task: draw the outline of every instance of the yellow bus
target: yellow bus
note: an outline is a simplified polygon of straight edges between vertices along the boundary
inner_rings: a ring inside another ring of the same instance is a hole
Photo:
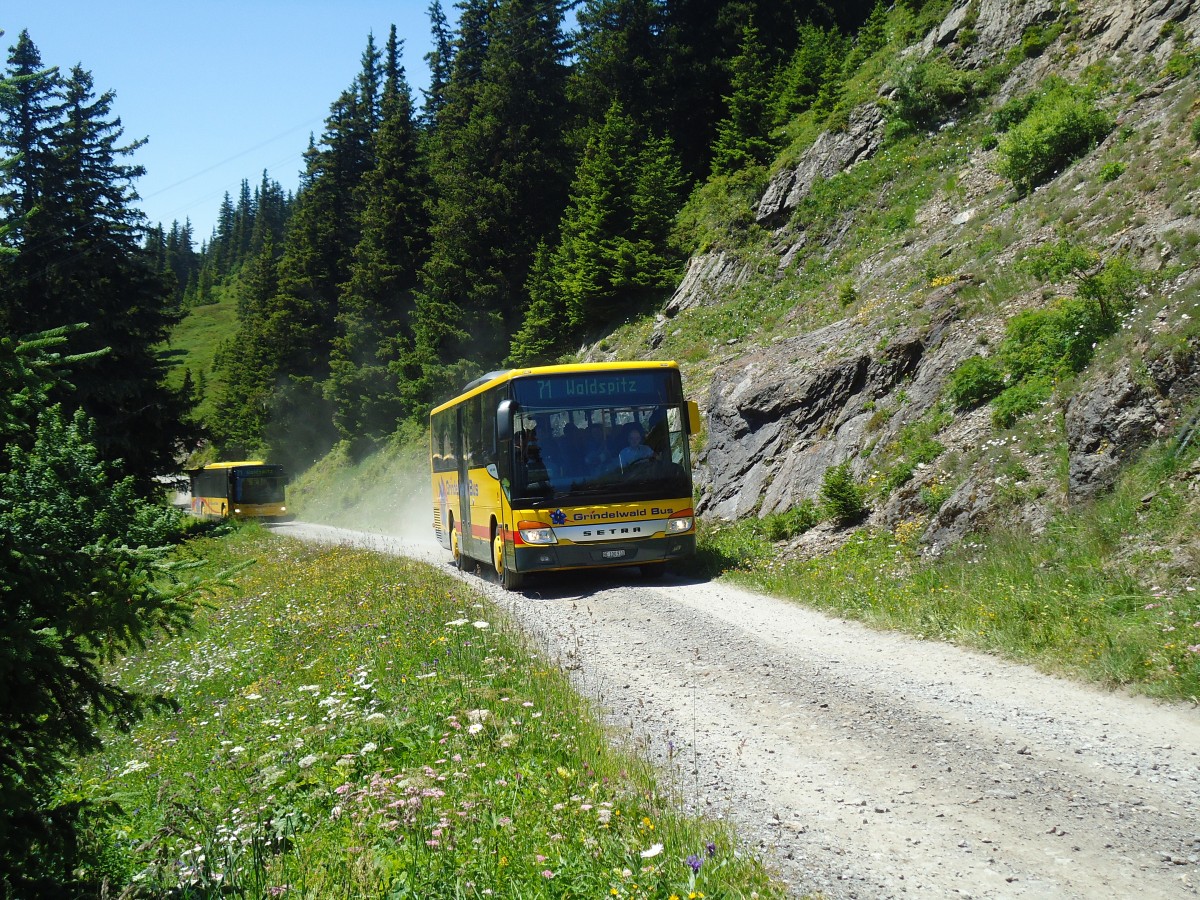
[[[518,590],[527,574],[596,567],[638,566],[647,578],[661,574],[669,562],[693,555],[696,546],[688,436],[699,429],[698,405],[684,398],[678,364],[666,361],[545,366],[490,373],[468,384],[460,395],[434,409],[429,416],[434,535],[460,566],[467,557],[491,565],[505,588]]]
[[[191,491],[191,513],[202,518],[248,518],[279,519],[288,518],[284,487],[289,479],[282,465],[267,464],[259,460],[214,463],[188,471]]]

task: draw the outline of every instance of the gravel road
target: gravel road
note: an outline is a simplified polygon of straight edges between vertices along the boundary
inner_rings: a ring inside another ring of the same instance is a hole
[[[726,585],[672,578],[646,583],[630,570],[537,583],[515,595],[480,577],[468,580],[504,608],[660,766],[690,807],[731,821],[748,846],[756,849],[797,896],[819,891],[829,898],[955,897],[1024,898],[1194,897],[1200,892],[1200,711],[1091,689],[970,651],[873,630]],[[295,523],[277,529],[302,539],[350,543],[421,558],[449,569],[449,556],[435,544]]]

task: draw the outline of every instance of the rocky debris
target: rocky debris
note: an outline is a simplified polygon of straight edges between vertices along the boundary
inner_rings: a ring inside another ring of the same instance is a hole
[[[1158,57],[1169,51],[1166,26],[1172,23],[1185,23],[1200,10],[1197,0],[1154,0],[1148,3],[1135,0],[1111,0],[1111,2],[1088,4],[1081,14],[1080,35],[1080,54],[1073,64],[1081,68],[1098,61],[1108,60],[1118,52],[1135,57],[1154,54],[1159,64],[1165,60]]]
[[[756,209],[756,221],[760,224],[770,226],[782,225],[819,179],[832,177],[875,153],[883,139],[885,122],[882,109],[877,104],[865,104],[851,112],[846,131],[822,133],[795,166],[779,173],[772,178]]]

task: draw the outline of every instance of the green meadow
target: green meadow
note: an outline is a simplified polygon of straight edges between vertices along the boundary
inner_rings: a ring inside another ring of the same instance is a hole
[[[483,595],[423,564],[342,547],[312,547],[250,526],[226,536],[192,540],[181,552],[218,572],[256,561],[206,598],[190,634],[159,641],[119,664],[123,684],[172,695],[178,712],[145,719],[129,734],[109,734],[104,752],[81,762],[71,792],[109,804],[109,815],[95,820],[93,838],[108,849],[93,872],[139,897],[450,898],[782,898],[759,861],[738,849],[726,825],[683,815],[687,787],[660,783],[645,762],[601,724],[599,715]]]

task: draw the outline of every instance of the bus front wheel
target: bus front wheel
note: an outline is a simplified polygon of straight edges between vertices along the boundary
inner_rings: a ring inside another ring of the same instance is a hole
[[[497,529],[493,541],[493,561],[498,578],[506,590],[514,591],[519,590],[523,583],[523,575],[508,567],[505,552],[505,545],[503,532]]]

